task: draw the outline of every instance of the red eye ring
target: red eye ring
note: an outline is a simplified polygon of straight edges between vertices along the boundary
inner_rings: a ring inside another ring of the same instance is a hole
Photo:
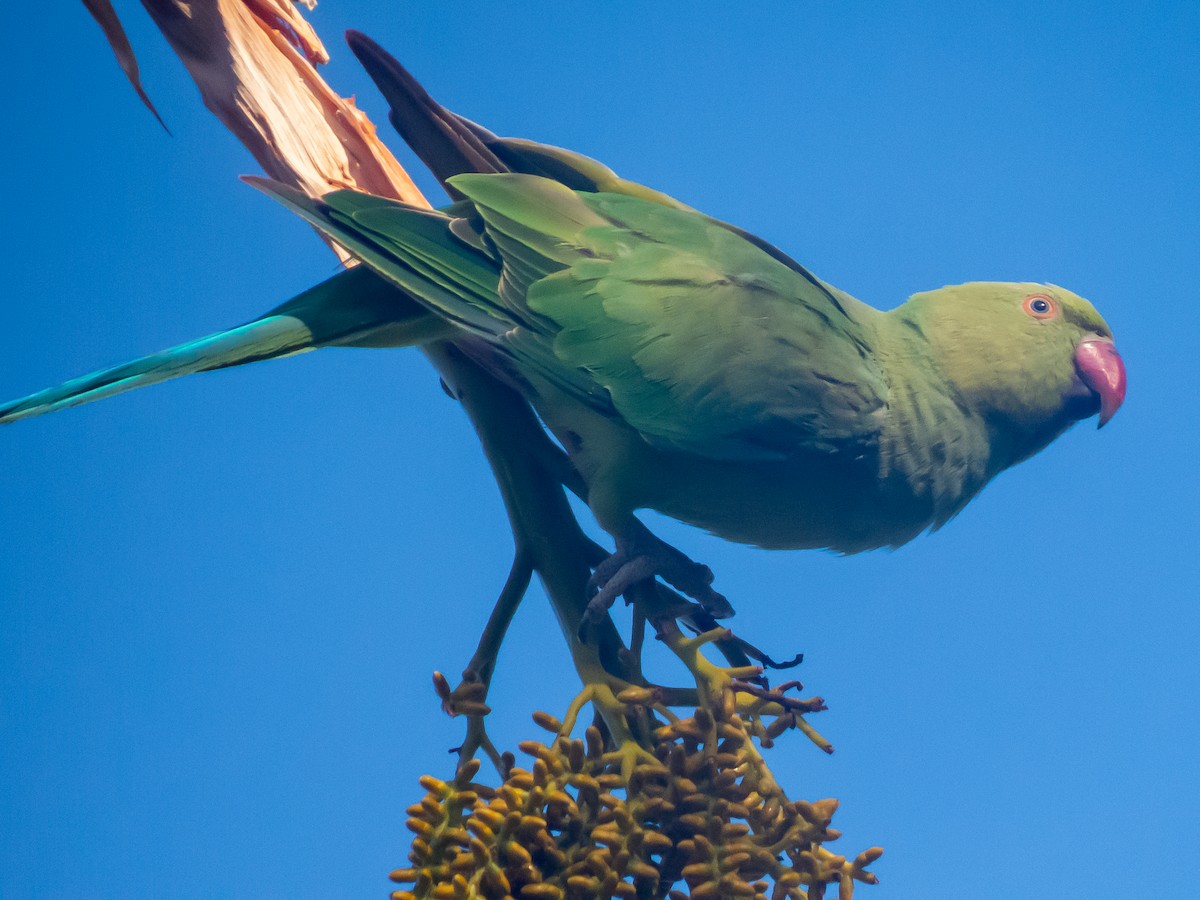
[[[1058,316],[1059,310],[1057,302],[1052,298],[1044,294],[1033,294],[1023,300],[1023,307],[1026,313],[1037,319],[1049,319]]]

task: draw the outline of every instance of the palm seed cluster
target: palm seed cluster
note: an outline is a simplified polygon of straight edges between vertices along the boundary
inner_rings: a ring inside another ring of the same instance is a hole
[[[415,833],[408,867],[392,872],[392,880],[409,886],[392,894],[393,900],[469,900],[579,900],[597,898],[693,900],[795,900],[824,898],[828,886],[836,885],[839,900],[851,898],[855,882],[876,883],[866,867],[883,853],[872,847],[850,861],[823,846],[840,835],[829,825],[838,801],[790,801],[770,773],[741,714],[719,704],[715,714],[706,708],[657,728],[653,755],[635,746],[607,751],[599,729],[589,726],[582,741],[564,736],[561,722],[539,712],[534,720],[556,735],[548,744],[527,740],[520,748],[533,759],[529,769],[512,767],[498,789],[475,782],[480,762],[470,760],[449,783],[426,775],[421,781],[428,794],[409,810],[408,827]]]

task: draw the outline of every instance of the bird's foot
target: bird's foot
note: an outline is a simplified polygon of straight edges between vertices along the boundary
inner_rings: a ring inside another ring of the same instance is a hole
[[[486,703],[487,685],[468,671],[460,684],[452,690],[446,677],[440,672],[434,672],[434,687],[442,703],[442,710],[451,717],[466,716],[468,724],[464,743],[450,751],[459,755],[459,768],[468,765],[481,749],[489,758],[502,778],[506,778],[515,761],[512,752],[499,752],[487,734],[484,717],[492,711]]]
[[[598,565],[588,583],[590,598],[584,623],[599,621],[618,597],[626,595],[638,584],[649,582],[658,577],[694,601],[713,618],[728,618],[735,613],[725,596],[712,589],[713,573],[709,567],[695,562],[678,550],[656,537],[639,524],[632,537],[618,537],[616,551]]]
[[[788,693],[804,689],[799,681],[789,681],[772,690],[761,680],[762,668],[757,666],[719,666],[712,663],[700,652],[704,646],[733,638],[727,629],[719,628],[691,637],[685,637],[675,623],[666,623],[660,633],[660,638],[690,670],[696,681],[699,703],[706,716],[697,713],[696,722],[710,733],[709,742],[714,744],[717,737],[716,722],[729,722],[736,712],[746,721],[751,732],[767,747],[787,729],[798,729],[826,753],[833,753],[833,746],[808,723],[803,716],[828,709],[822,697],[800,698]]]

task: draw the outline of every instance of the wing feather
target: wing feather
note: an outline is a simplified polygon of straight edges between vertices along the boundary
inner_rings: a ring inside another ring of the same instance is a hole
[[[727,227],[693,211],[628,194],[577,193],[538,177],[506,175],[457,177],[452,182],[475,205],[507,268],[511,259],[530,265],[540,277],[529,282],[522,302],[551,328],[536,336],[550,344],[563,367],[583,372],[607,394],[614,411],[652,443],[718,458],[771,459],[806,450],[859,453],[874,441],[887,396],[887,384],[871,351],[871,321],[877,312],[780,260]]]
[[[430,308],[506,353],[519,371],[538,376],[606,415],[621,419],[652,444],[720,459],[768,460],[803,452],[864,453],[875,443],[889,389],[871,347],[876,312],[724,225],[692,210],[631,193],[579,192],[539,176],[511,174],[459,174],[448,181],[470,206],[468,216],[418,210],[390,200],[338,191],[317,201],[255,181]]]

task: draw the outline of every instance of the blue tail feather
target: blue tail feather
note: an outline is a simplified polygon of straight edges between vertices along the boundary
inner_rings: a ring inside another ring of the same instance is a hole
[[[312,348],[312,334],[302,321],[289,316],[269,316],[255,322],[179,345],[134,361],[96,372],[10,402],[0,406],[0,424],[48,413],[111,396],[136,388],[199,372],[294,354]]]

